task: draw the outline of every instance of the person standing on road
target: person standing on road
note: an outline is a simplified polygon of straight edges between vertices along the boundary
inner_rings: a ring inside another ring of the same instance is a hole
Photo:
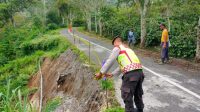
[[[135,36],[133,31],[130,29],[128,33],[128,42],[130,47],[132,43],[134,46],[136,39],[135,41]]]
[[[134,95],[134,101],[136,106],[138,110],[138,112],[143,112],[144,105],[142,96],[143,94],[142,84],[144,79],[144,75],[142,70],[142,66],[139,59],[138,58],[134,52],[134,51],[127,47],[126,47],[123,45],[121,37],[117,36],[113,39],[112,43],[114,46],[112,52],[109,57],[106,61],[104,65],[102,67],[100,71],[100,73],[95,74],[96,78],[96,79],[100,79],[104,74],[107,77],[111,77],[114,75],[119,75],[122,73],[123,73],[122,80],[121,92],[121,96],[125,104],[125,112],[134,112],[133,97]],[[116,59],[118,61],[119,67],[115,69],[112,73],[107,73],[108,71],[114,63]]]
[[[167,64],[169,61],[168,48],[169,50],[169,38],[168,31],[165,25],[166,24],[160,24],[160,29],[162,30],[161,43],[161,63],[159,64],[164,64],[166,60]]]

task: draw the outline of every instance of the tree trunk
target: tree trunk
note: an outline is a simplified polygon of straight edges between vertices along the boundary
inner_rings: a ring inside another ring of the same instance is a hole
[[[99,33],[101,37],[102,35],[102,26],[101,17],[99,20]]]
[[[169,17],[169,8],[167,8],[167,15],[168,27],[168,28],[169,33],[171,29],[171,25]]]
[[[97,26],[98,28],[97,23],[96,11],[95,14],[95,32],[98,33],[98,29]]]
[[[169,17],[167,17],[168,25],[168,31],[169,33],[171,29],[171,25]]]
[[[114,36],[114,31],[112,29],[112,34],[111,34],[113,38]]]
[[[43,14],[44,18],[43,16],[44,21],[43,19],[43,24],[44,30],[43,28],[44,32],[46,28],[46,0],[43,0]]]
[[[195,57],[196,61],[196,62],[200,62],[200,18],[199,16],[199,20],[197,28],[197,42],[196,55],[196,59]]]
[[[91,16],[92,15],[88,14],[87,19],[87,29],[90,33],[91,31]]]
[[[16,28],[16,24],[14,19],[12,15],[11,17],[11,22],[14,28],[15,26]]]
[[[140,17],[141,21],[141,39],[140,46],[141,48],[145,47],[145,42],[147,33],[146,28],[146,15],[149,3],[150,3],[150,0],[144,0],[144,4],[141,0],[134,0],[135,2],[135,3],[139,4],[140,7],[139,7],[141,18]]]
[[[66,18],[62,17],[62,22],[63,26],[65,23],[65,19]]]
[[[73,19],[74,21],[73,15],[70,9],[69,20],[70,23],[73,27]]]
[[[70,24],[73,28],[73,22],[74,21],[70,20]]]
[[[142,49],[145,45],[146,33],[146,18],[145,14],[141,14],[141,39],[140,46]]]

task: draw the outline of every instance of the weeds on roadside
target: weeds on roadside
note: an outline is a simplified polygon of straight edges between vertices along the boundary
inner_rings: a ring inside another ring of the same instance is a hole
[[[107,80],[102,80],[100,81],[101,85],[101,87],[103,90],[107,90],[105,89],[109,90],[113,89],[113,81],[110,79],[105,79]]]
[[[0,111],[5,112],[23,112],[32,111],[30,104],[28,102],[28,94],[24,95],[22,95],[20,88],[20,86],[13,90],[10,89],[10,80],[8,80],[7,83],[7,87],[5,92],[3,93],[2,91],[0,94]]]
[[[43,112],[53,112],[61,103],[61,98],[57,97],[58,98],[55,98],[47,102],[47,103],[43,109]]]
[[[37,61],[40,57],[44,57],[55,58],[57,57],[66,50],[70,46],[68,41],[56,31],[52,31],[47,34],[44,35],[36,38],[29,39],[25,41],[21,42],[19,51],[24,55],[8,62],[2,66],[0,66],[0,111],[3,112],[30,112],[35,110],[32,110],[30,104],[28,104],[28,94],[30,94],[29,90],[26,86],[31,76],[36,73],[38,69],[37,66]],[[49,106],[50,109],[53,106]]]
[[[119,107],[115,107],[107,109],[103,112],[125,112],[123,108]]]

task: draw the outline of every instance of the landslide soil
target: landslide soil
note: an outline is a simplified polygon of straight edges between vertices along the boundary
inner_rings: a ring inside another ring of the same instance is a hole
[[[56,97],[61,97],[62,99],[62,104],[54,111],[59,112],[99,112],[104,101],[103,94],[100,89],[99,85],[97,81],[93,79],[94,73],[95,73],[93,69],[92,69],[87,65],[81,63],[78,56],[71,51],[72,50],[67,50],[67,51],[59,56],[59,58],[52,60],[48,58],[45,58],[41,67],[41,71],[43,78],[43,108],[47,102],[48,101]],[[30,96],[30,100],[31,104],[37,108],[39,108],[40,90],[40,73],[39,71],[30,79],[29,84],[28,83],[29,88],[38,88],[38,89],[35,93]]]

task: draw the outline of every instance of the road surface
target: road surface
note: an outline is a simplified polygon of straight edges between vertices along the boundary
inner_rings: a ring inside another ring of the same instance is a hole
[[[174,66],[168,65],[159,65],[153,61],[154,60],[150,57],[139,57],[143,65],[145,77],[144,84],[143,82],[144,95],[143,95],[145,107],[144,111],[147,112],[200,112],[200,71],[196,72],[190,72]],[[74,32],[74,36],[65,29],[61,31],[62,35],[66,36],[67,39],[73,43],[81,50],[85,52],[89,57],[90,54],[91,59],[94,63],[99,64],[108,57],[113,47],[111,44],[104,40],[99,39],[94,37],[91,37],[76,31]],[[114,78],[116,94],[116,98],[117,98],[122,107],[124,107],[124,104],[120,96],[121,94],[120,92],[121,80],[120,76],[115,76]],[[86,45],[85,43],[78,39],[79,38],[84,39],[91,42],[90,45]],[[116,66],[117,68],[117,63],[114,63],[116,64],[112,67],[112,71]],[[89,50],[90,48],[91,52],[89,54]],[[75,39],[73,38],[76,37]]]

